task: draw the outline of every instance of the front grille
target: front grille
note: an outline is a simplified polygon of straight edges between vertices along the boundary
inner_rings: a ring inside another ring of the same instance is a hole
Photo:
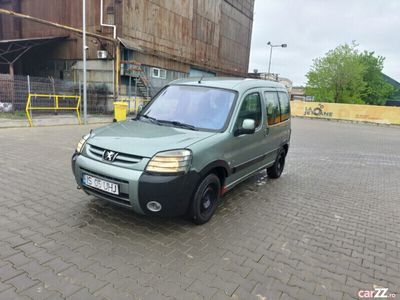
[[[124,153],[118,153],[118,154],[114,160],[114,162],[125,164],[135,164],[141,161],[142,157]],[[106,149],[95,146],[89,144],[88,147],[89,152],[99,160],[103,160],[103,155],[105,151],[109,150],[110,149]]]
[[[103,178],[104,179],[108,179],[115,182],[116,183],[120,183],[129,184],[129,182],[125,180],[123,180],[113,177],[102,174],[82,168],[80,168],[83,172],[88,174],[95,175],[97,177]]]

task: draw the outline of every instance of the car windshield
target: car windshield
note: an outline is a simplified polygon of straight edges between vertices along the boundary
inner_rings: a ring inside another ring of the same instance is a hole
[[[167,124],[174,126],[190,129],[199,129],[217,131],[221,131],[224,127],[236,96],[235,92],[216,88],[176,85],[172,85],[163,90],[144,110],[141,115],[149,120],[156,121],[160,124]]]

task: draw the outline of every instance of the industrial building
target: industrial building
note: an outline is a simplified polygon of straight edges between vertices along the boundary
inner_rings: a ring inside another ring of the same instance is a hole
[[[86,11],[87,31],[97,36],[88,34],[87,55],[88,80],[93,83],[97,83],[111,95],[115,93],[121,97],[135,93],[145,97],[151,96],[168,82],[174,79],[191,76],[247,76],[253,19],[254,0],[87,0]],[[0,73],[48,77],[76,82],[82,78],[82,35],[70,30],[0,13]],[[82,29],[82,0],[0,0],[0,8],[79,29]]]

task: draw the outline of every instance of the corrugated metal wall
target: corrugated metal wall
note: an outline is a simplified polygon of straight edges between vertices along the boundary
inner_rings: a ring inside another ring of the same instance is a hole
[[[82,0],[15,0],[11,1],[7,0],[0,0],[0,8],[9,9],[18,12],[28,14],[34,17],[40,18],[74,27],[81,28],[82,24]],[[52,27],[28,21],[0,15],[2,20],[0,28],[0,38],[5,39],[25,38],[36,37],[55,36],[69,34],[69,32]],[[100,0],[87,0],[87,30],[98,33],[102,30],[100,27]],[[106,20],[111,17],[107,13],[107,8],[113,13],[114,0],[104,0],[105,6],[104,13]],[[111,29],[105,29],[105,33],[111,33]],[[21,27],[14,25],[21,23]],[[116,0],[119,4],[121,1]]]
[[[210,70],[223,70],[227,73],[232,72],[247,73],[253,18],[254,0],[244,0],[240,1],[228,0],[161,0],[157,1],[141,0],[126,0],[123,13],[123,19],[122,36],[127,39],[135,40],[138,45],[146,49],[172,57],[181,57],[186,66],[180,67],[180,71],[188,72],[190,63]],[[153,65],[168,68],[175,67],[166,65],[165,60],[153,61]]]
[[[82,42],[80,37],[67,31],[53,27],[4,15],[0,15],[0,39],[8,39],[31,38],[55,36],[69,36],[69,39],[61,43],[50,55],[49,59],[80,59],[82,55]],[[0,0],[0,8],[7,9],[66,25],[78,28],[82,28],[82,0],[16,0],[10,1]],[[112,37],[112,30],[108,28],[100,28],[100,0],[87,0],[87,30],[96,33],[104,33]],[[93,39],[89,38],[88,41],[90,47],[89,58],[96,58],[96,52],[98,49],[98,42]],[[105,0],[105,19],[110,18],[107,12],[107,7],[114,7],[114,0]]]
[[[206,70],[215,71],[219,73],[247,73],[251,37],[254,0],[105,0],[104,11],[106,22],[116,22],[118,30],[118,36],[132,40],[140,47],[146,51],[136,57],[141,63],[178,71],[188,73],[191,65]],[[7,16],[0,16],[0,39],[11,39],[50,36],[62,36],[69,35],[70,39],[54,50],[51,55],[53,59],[81,59],[81,38],[62,30],[27,21],[15,19]],[[82,0],[22,0],[8,1],[0,0],[0,7],[17,11],[41,18],[76,27],[81,27],[81,12]],[[100,28],[100,0],[87,0],[87,22],[89,31],[111,35],[111,29]],[[96,51],[101,47],[93,39],[89,39],[90,52],[88,58],[96,58]]]

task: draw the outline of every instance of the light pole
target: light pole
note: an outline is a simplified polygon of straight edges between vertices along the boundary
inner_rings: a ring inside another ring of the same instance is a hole
[[[86,40],[86,0],[83,0],[82,17],[83,37],[83,104],[84,120],[84,124],[87,125],[87,77],[86,71],[87,73],[86,58],[86,53],[87,49]]]
[[[270,41],[266,44],[269,46],[270,46],[270,53],[269,60],[268,73],[268,77],[271,73],[270,72],[271,65],[272,53],[272,49],[275,47],[279,47],[286,48],[287,46],[287,44],[273,45]]]

